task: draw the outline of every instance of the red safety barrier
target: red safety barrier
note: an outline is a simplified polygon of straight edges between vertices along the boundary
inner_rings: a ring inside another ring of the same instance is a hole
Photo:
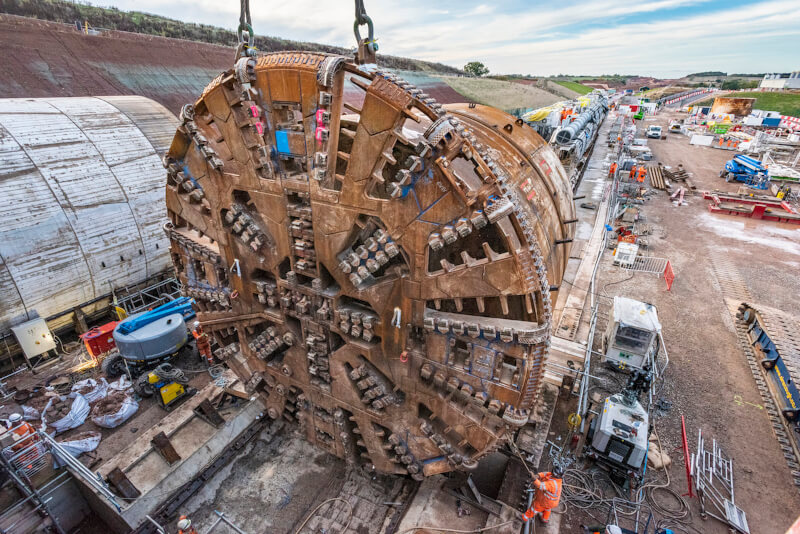
[[[669,259],[666,264],[665,269],[663,274],[665,281],[667,285],[667,291],[670,291],[674,280],[675,279],[675,275]]]
[[[683,496],[695,497],[692,487],[690,460],[690,456],[686,432],[684,416],[681,414],[681,422],[682,440],[684,459],[687,480],[688,492]]]

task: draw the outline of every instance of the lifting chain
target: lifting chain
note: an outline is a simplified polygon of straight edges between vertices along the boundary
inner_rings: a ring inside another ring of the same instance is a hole
[[[241,0],[240,11],[239,25],[237,30],[238,42],[236,54],[237,59],[243,57],[252,57],[256,55],[256,50],[254,46],[254,34],[250,10],[249,0]]]
[[[376,54],[378,47],[374,37],[374,26],[372,20],[367,14],[365,9],[363,0],[355,0],[355,10],[354,33],[357,43],[356,62],[361,65],[366,64],[376,64]],[[368,29],[367,37],[362,38],[359,29],[361,25],[366,25]]]

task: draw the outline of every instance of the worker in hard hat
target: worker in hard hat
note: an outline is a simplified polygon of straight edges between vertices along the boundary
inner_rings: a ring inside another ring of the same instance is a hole
[[[195,321],[193,324],[192,334],[196,341],[196,345],[198,352],[207,362],[209,366],[214,365],[213,355],[211,349],[209,335],[203,331],[199,322]]]
[[[533,504],[523,515],[523,521],[527,521],[540,514],[542,524],[547,524],[552,510],[559,505],[561,495],[563,470],[560,466],[555,466],[551,472],[546,472],[538,473],[533,482],[535,489],[535,496]]]
[[[637,182],[642,183],[644,182],[646,175],[647,171],[645,166],[640,166],[638,170],[638,173]]]
[[[609,170],[609,177],[613,179],[616,175],[617,170],[618,166],[616,162],[613,162],[610,167]]]
[[[197,534],[197,530],[193,527],[190,519],[187,516],[183,515],[180,517],[177,525],[179,530],[177,534]]]
[[[21,450],[31,445],[40,438],[37,436],[35,428],[28,423],[24,421],[22,416],[18,413],[12,413],[7,420],[9,429],[16,444],[12,446],[12,450],[17,451]]]

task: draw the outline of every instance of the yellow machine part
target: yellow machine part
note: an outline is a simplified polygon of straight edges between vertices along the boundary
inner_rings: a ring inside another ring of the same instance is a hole
[[[171,403],[184,395],[185,391],[184,386],[178,383],[174,382],[160,388],[161,400],[164,406],[168,406]]]
[[[152,372],[148,374],[148,383],[153,384],[154,384],[160,381],[156,373]]]

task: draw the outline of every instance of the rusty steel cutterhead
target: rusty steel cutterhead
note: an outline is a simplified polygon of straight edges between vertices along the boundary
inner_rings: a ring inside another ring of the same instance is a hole
[[[421,90],[389,72],[367,72],[342,57],[300,52],[286,52],[240,59],[235,69],[217,76],[194,105],[187,107],[164,163],[167,168],[168,234],[175,266],[186,294],[195,297],[198,319],[213,337],[215,352],[265,404],[267,415],[296,423],[306,438],[333,454],[383,472],[422,477],[457,469],[471,469],[517,428],[527,423],[539,397],[550,340],[552,303],[568,259],[575,212],[568,178],[552,150],[532,129],[499,110],[477,105],[441,106]]]

